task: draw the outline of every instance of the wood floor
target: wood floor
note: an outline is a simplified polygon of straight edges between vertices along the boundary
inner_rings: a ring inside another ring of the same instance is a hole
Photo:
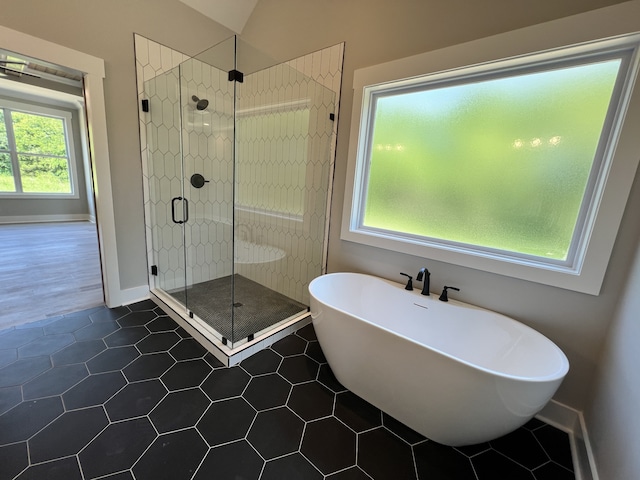
[[[11,326],[99,306],[104,304],[96,225],[89,222],[0,225],[0,329]]]

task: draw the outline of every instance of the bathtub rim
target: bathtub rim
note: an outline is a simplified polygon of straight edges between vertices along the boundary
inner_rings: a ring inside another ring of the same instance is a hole
[[[359,315],[344,310],[338,307],[328,304],[317,297],[312,290],[313,285],[319,283],[323,277],[338,276],[345,276],[368,277],[403,289],[402,284],[373,275],[353,272],[334,272],[321,275],[315,278],[309,283],[308,290],[312,299],[329,308],[348,316],[353,317],[373,327],[401,338],[419,347],[426,348],[432,351],[475,370],[497,377],[505,379],[533,383],[546,383],[564,380],[570,368],[568,359],[560,347],[547,337],[533,328],[506,315],[481,307],[456,300],[450,299],[450,303],[470,308],[486,311],[505,318],[519,324],[534,335],[551,344],[561,360],[561,364],[553,374],[538,377],[509,374],[475,364],[434,347],[417,341],[407,336],[366,319]],[[318,313],[313,311],[313,305],[310,301],[310,312],[313,323]]]

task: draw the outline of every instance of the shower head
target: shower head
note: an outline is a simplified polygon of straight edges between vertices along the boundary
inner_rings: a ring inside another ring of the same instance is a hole
[[[209,104],[209,101],[206,99],[199,99],[196,95],[192,95],[192,99],[196,104],[196,109],[202,111],[200,110],[205,110]]]

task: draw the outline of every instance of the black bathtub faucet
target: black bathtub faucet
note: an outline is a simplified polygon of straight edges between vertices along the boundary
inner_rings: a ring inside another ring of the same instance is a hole
[[[408,290],[413,290],[413,285],[412,283],[413,277],[405,273],[401,273],[403,272],[399,273],[404,276],[408,277],[407,285],[406,285],[405,289]]]
[[[444,286],[443,290],[439,298],[439,300],[444,302],[448,302],[448,297],[447,290],[449,289],[457,291],[460,291],[460,289],[456,287],[448,286]]]
[[[424,295],[430,295],[430,272],[424,267],[420,269],[416,278],[417,281],[423,281],[423,286],[421,294]]]

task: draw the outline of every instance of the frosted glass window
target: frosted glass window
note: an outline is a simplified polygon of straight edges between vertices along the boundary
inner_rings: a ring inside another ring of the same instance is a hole
[[[494,251],[505,251],[522,257],[541,257],[553,262],[566,262],[579,237],[602,161],[601,151],[611,120],[609,116],[625,58],[609,54],[580,62],[572,61],[561,65],[495,72],[470,78],[379,89],[372,93],[369,108],[370,130],[361,201],[360,228],[418,239]]]

